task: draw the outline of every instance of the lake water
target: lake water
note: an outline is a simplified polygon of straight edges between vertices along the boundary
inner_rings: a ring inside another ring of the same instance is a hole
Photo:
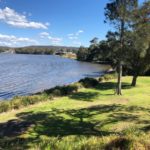
[[[27,95],[42,91],[45,89],[48,89],[54,87],[58,85],[63,85],[78,81],[82,78],[87,77],[94,77],[98,76],[108,69],[108,65],[90,64],[92,63],[81,62],[57,56],[41,55],[29,55],[9,54],[0,54],[0,100],[5,99],[9,99],[15,96],[20,96]]]

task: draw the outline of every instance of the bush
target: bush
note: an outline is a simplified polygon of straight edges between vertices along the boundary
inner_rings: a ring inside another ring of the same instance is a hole
[[[83,88],[83,86],[80,82],[76,82],[76,83],[71,84],[77,87],[77,89],[79,89]]]
[[[79,81],[85,88],[96,87],[99,83],[96,79],[92,78],[84,78],[86,79],[82,79]]]
[[[22,102],[20,98],[18,96],[17,98],[15,97],[14,99],[10,101],[11,107],[11,109],[18,109],[22,107]]]
[[[68,95],[73,94],[73,93],[78,91],[78,87],[75,85],[70,85],[62,87],[61,88],[61,95],[64,96]]]
[[[50,93],[54,96],[61,96],[61,92],[60,88],[57,87],[57,88],[51,91]]]
[[[22,108],[23,107],[35,104],[39,102],[48,101],[46,100],[51,100],[53,99],[52,95],[47,95],[44,93],[40,95],[28,96],[18,97],[18,96],[13,98],[12,100],[8,101],[4,101],[0,102],[0,113],[9,111],[9,110]]]
[[[105,80],[103,76],[98,79],[99,82],[103,82]]]
[[[0,113],[6,112],[10,110],[11,109],[10,104],[8,101],[3,101],[5,102],[0,102]]]
[[[23,106],[33,105],[34,104],[42,100],[38,100],[38,97],[34,96],[28,97],[30,96],[25,96],[27,97],[22,97],[21,100]]]
[[[73,84],[65,86],[62,87],[58,86],[52,89],[45,91],[47,94],[52,94],[54,96],[64,96],[72,94],[75,92],[77,92],[79,87],[78,86],[77,84]]]

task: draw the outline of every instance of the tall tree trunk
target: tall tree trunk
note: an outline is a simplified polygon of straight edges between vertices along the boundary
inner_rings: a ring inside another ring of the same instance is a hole
[[[122,95],[121,88],[122,90],[122,84],[121,80],[122,76],[122,65],[120,61],[118,64],[118,78],[117,85],[116,94],[118,95]]]
[[[131,86],[136,86],[137,77],[139,76],[135,75],[134,74],[132,81]]]
[[[122,60],[121,56],[123,52],[124,48],[124,30],[125,26],[124,28],[125,24],[124,18],[122,19],[121,20],[121,26],[120,41],[121,49],[120,54],[120,58],[121,58],[118,62],[118,78],[117,85],[116,94],[118,95],[122,95],[122,91],[121,93],[122,88],[122,84],[121,80],[122,76]]]

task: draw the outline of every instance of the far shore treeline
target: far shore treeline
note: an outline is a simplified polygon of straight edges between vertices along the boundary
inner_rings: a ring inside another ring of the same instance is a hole
[[[79,49],[78,47],[74,47],[60,46],[34,46],[18,47],[14,48],[10,47],[4,47],[0,46],[0,53],[9,53],[24,54],[44,54],[46,55],[51,54],[49,55],[56,54],[63,54],[68,52],[77,53],[78,49]]]

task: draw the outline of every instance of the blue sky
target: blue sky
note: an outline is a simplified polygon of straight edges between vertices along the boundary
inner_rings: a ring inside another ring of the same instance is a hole
[[[15,46],[38,45],[54,45],[77,46],[81,46],[79,45],[88,46],[89,42],[92,38],[97,37],[101,40],[105,38],[106,32],[112,28],[109,24],[104,24],[104,8],[109,0],[0,0],[0,45],[7,46],[12,46],[17,47]]]

